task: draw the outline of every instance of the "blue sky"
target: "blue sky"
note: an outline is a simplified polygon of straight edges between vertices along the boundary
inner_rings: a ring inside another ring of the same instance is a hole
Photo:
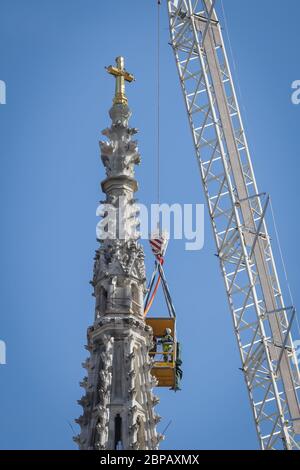
[[[133,113],[131,124],[138,127],[142,164],[136,173],[140,183],[139,200],[147,204],[156,198],[156,10],[154,0],[134,0],[107,2],[95,0],[0,0],[0,79],[7,83],[7,104],[0,107],[0,153],[1,255],[0,338],[7,343],[7,366],[0,366],[0,449],[74,449],[70,424],[82,412],[76,401],[82,393],[78,383],[85,373],[80,364],[87,356],[84,346],[87,326],[93,321],[94,304],[89,283],[92,274],[97,204],[102,197],[99,185],[104,173],[99,157],[98,142],[101,130],[109,124],[108,112],[113,94],[113,80],[105,73],[104,66],[111,64],[117,55],[125,55],[128,69],[135,74],[138,81],[127,91]],[[171,241],[165,267],[178,316],[178,329],[184,352],[184,384],[181,393],[159,391],[163,430],[172,419],[162,449],[256,449],[257,441],[233,330],[208,218],[206,213],[205,246],[200,252],[185,252],[183,241]],[[291,104],[291,83],[300,78],[298,28],[300,5],[297,0],[289,0],[283,17],[282,2],[271,0],[253,1],[224,0],[236,69],[242,93],[242,107],[259,188],[271,193],[295,302],[299,306],[299,195],[299,127],[300,107]],[[162,10],[161,190],[163,202],[203,203],[204,199],[174,61],[168,41],[167,19],[165,5]],[[146,245],[148,276],[151,272],[153,260]],[[164,312],[164,304],[159,300],[154,307],[159,314]]]

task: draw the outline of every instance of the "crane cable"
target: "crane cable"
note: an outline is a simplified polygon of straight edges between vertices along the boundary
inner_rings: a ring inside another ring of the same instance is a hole
[[[161,0],[158,0],[157,3],[157,203],[159,208],[160,202],[160,41],[160,12]],[[161,283],[161,276],[158,272],[158,278],[154,289],[150,299],[145,307],[144,314],[146,316],[150,310],[159,287]],[[160,227],[159,216],[158,214],[157,227],[160,235]],[[163,259],[160,263],[163,264]]]
[[[161,21],[160,20],[161,0],[158,0],[157,5],[157,203],[159,207],[160,201],[160,44],[161,40],[160,35],[160,25]],[[159,227],[159,219],[158,221],[158,229]]]
[[[289,293],[291,303],[294,307],[294,301],[290,284],[288,277],[286,265],[284,260],[283,253],[280,241],[278,229],[275,217],[274,210],[271,198],[270,199],[270,205],[273,222],[276,239],[283,269],[285,278],[287,284],[287,288]],[[297,315],[296,313],[295,317],[299,335],[300,335],[300,327],[299,320]]]
[[[243,96],[242,89],[239,76],[237,64],[234,54],[233,49],[231,38],[229,30],[229,26],[226,13],[224,6],[223,0],[221,0],[221,4],[224,21],[225,29],[226,34],[229,46],[229,50],[233,66],[235,77],[235,83],[236,81],[239,97],[239,101],[243,109],[244,113],[244,121],[243,126],[247,132],[249,127],[248,120],[247,110],[245,104],[245,102]]]
[[[247,112],[243,97],[242,91],[238,74],[238,70],[233,52],[233,49],[229,31],[229,29],[226,12],[225,11],[223,0],[221,0],[222,11],[224,20],[225,27],[231,58],[233,65],[235,73],[237,86],[238,86],[238,90],[240,97],[240,101],[242,105],[244,112],[244,116],[246,124],[246,127],[249,127],[248,124]],[[273,221],[275,232],[276,237],[282,264],[289,294],[292,305],[294,305],[293,297],[290,285],[287,274],[286,266],[284,260],[280,242],[279,235],[276,222],[273,208],[271,198],[270,199],[270,204]],[[298,330],[300,336],[300,326],[297,314],[295,317]]]

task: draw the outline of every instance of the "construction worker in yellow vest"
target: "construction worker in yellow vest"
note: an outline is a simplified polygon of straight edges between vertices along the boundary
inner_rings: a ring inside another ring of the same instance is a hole
[[[160,339],[160,343],[162,344],[163,351],[164,355],[163,353],[164,362],[168,362],[168,359],[171,363],[172,361],[172,354],[167,354],[173,352],[174,339],[173,338],[171,334],[172,332],[170,328],[166,328],[165,333],[165,335]]]

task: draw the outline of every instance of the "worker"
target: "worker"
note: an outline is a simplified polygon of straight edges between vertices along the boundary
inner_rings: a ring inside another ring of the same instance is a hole
[[[170,361],[171,363],[172,361],[172,354],[167,354],[173,352],[174,339],[173,338],[171,334],[172,332],[170,328],[166,328],[165,333],[165,334],[160,340],[161,345],[162,343],[164,362],[168,362],[169,359]],[[170,356],[170,360],[169,358]]]

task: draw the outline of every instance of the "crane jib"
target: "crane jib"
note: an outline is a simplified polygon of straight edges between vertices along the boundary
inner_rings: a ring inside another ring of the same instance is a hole
[[[268,203],[258,190],[242,121],[219,22],[214,7],[214,1],[168,0],[168,9],[171,40],[193,138],[203,186],[208,205],[221,268],[231,309],[246,382],[260,443],[262,449],[300,449],[300,421],[299,392],[300,378],[291,333],[291,328],[295,310],[284,305],[266,222]]]

